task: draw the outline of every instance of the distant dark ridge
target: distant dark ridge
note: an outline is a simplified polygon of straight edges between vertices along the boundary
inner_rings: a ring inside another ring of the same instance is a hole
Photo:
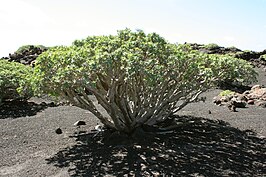
[[[250,62],[254,65],[258,67],[266,67],[266,49],[260,52],[251,51],[247,50],[243,51],[235,47],[223,47],[219,46],[216,44],[206,44],[208,45],[193,43],[185,43],[191,46],[193,50],[197,50],[204,53],[211,54],[222,54],[220,55],[228,54],[236,58],[239,58]]]
[[[185,43],[191,46],[193,50],[198,50],[204,53],[211,54],[229,54],[233,53],[242,52],[241,50],[235,47],[229,47],[227,48],[219,46],[216,44],[206,44],[208,45],[193,43]]]

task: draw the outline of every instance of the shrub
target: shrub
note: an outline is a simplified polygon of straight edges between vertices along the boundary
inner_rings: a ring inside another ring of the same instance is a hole
[[[218,45],[214,43],[209,43],[211,44],[204,45],[203,47],[209,50],[212,50],[220,48],[219,45]]]
[[[225,90],[221,92],[220,92],[219,96],[231,96],[235,94],[236,92],[229,90]]]
[[[29,67],[19,63],[14,62],[10,62],[6,60],[0,59],[0,105],[2,101],[9,100],[22,99],[26,99],[32,96],[32,92],[29,86],[29,81],[27,81],[27,78],[32,77],[30,76],[32,73],[32,69]]]
[[[229,55],[223,55],[211,54],[206,61],[206,67],[212,65],[214,65],[210,67],[212,68],[212,73],[218,83],[229,83],[235,85],[247,85],[257,81],[257,74],[253,68],[253,66],[251,65],[246,61],[242,59],[237,59]]]
[[[261,54],[260,59],[261,59],[266,61],[266,54],[262,55]]]
[[[213,55],[203,54],[192,50],[188,45],[180,45],[170,44],[157,34],[153,33],[147,35],[142,31],[133,32],[128,29],[117,32],[119,35],[89,37],[85,40],[75,41],[71,47],[57,47],[41,54],[37,59],[35,70],[32,80],[36,92],[42,91],[53,95],[62,96],[78,107],[91,111],[105,126],[127,133],[132,133],[135,129],[143,124],[153,126],[165,120],[172,114],[178,111],[191,102],[196,100],[200,93],[205,91],[214,85],[217,81],[225,79],[231,79],[241,82],[248,82],[252,80],[246,74],[253,73],[247,63],[238,60],[228,56],[220,57]],[[109,116],[105,116],[99,110],[98,104],[92,101],[92,97],[90,93],[94,95],[99,103],[107,112]],[[238,61],[243,68],[233,68]]]

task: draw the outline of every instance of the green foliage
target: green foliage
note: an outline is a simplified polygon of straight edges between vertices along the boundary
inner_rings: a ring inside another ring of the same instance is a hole
[[[0,105],[3,100],[25,99],[29,98],[32,94],[32,92],[29,86],[29,82],[27,78],[31,77],[32,72],[33,72],[31,68],[22,64],[14,62],[10,62],[6,60],[0,60]]]
[[[260,59],[261,59],[266,61],[266,54],[262,55],[261,54]]]
[[[42,85],[43,90],[53,95],[58,95],[68,88],[78,87],[82,84],[89,85],[95,87],[100,80],[98,74],[111,77],[118,78],[122,75],[125,77],[122,79],[128,82],[134,82],[130,79],[142,76],[142,84],[149,89],[157,88],[158,83],[162,82],[166,79],[165,72],[170,76],[166,77],[173,79],[179,76],[186,80],[187,88],[190,85],[188,81],[192,75],[198,73],[202,80],[205,76],[203,74],[211,73],[210,68],[206,68],[205,61],[211,58],[207,55],[201,54],[196,51],[192,51],[189,46],[185,45],[176,46],[168,43],[158,35],[154,33],[146,35],[141,31],[134,33],[129,30],[119,31],[118,36],[97,36],[89,37],[84,40],[74,42],[72,46],[68,47],[62,46],[56,47],[44,53],[37,59],[35,73],[35,82]],[[183,69],[187,72],[180,73]],[[192,79],[191,85],[195,84]]]
[[[229,48],[228,46],[228,49],[237,50],[239,49],[234,46],[230,46]]]
[[[156,33],[146,34],[142,31],[133,32],[128,29],[119,31],[117,35],[89,37],[83,40],[75,41],[72,46],[67,47],[62,46],[53,48],[41,54],[37,59],[32,80],[35,91],[48,93],[53,95],[62,96],[68,99],[75,105],[89,110],[107,126],[125,132],[132,132],[134,128],[142,124],[153,125],[164,120],[171,114],[181,109],[186,105],[196,99],[200,93],[215,85],[218,82],[222,80],[231,80],[235,82],[246,83],[253,81],[255,73],[250,65],[243,60],[239,60],[228,56],[208,55],[192,50],[190,46],[186,45],[177,45],[169,43]],[[92,93],[96,98],[101,106],[105,109],[109,116],[106,118],[98,111],[88,94]]]
[[[236,92],[229,90],[225,90],[221,92],[220,92],[219,96],[231,96],[235,94]]]
[[[239,85],[247,85],[257,81],[257,75],[258,75],[251,65],[246,61],[244,60],[235,58],[229,55],[223,55],[211,54],[208,59],[206,65],[214,65],[210,67],[213,68],[212,71],[213,76],[215,77],[217,82],[225,82],[234,84]]]
[[[219,45],[218,45],[214,43],[212,43],[202,46],[207,49],[212,50],[219,48]]]

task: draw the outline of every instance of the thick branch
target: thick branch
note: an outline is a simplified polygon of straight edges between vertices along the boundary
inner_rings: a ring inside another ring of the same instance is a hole
[[[88,97],[87,100],[85,100],[73,91],[72,90],[68,90],[66,95],[68,99],[73,104],[76,106],[80,107],[80,108],[88,110],[92,113],[105,125],[110,128],[115,129],[117,129],[116,128],[112,122],[107,119],[109,118],[104,117],[96,108],[93,103]],[[76,101],[75,99],[76,97]]]
[[[180,105],[173,110],[173,113],[175,113],[183,108],[189,103],[195,101],[198,97],[203,91],[201,90],[200,89],[197,93],[193,94],[188,98]]]

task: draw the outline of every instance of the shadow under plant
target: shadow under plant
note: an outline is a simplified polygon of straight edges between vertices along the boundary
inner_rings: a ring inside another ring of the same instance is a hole
[[[137,176],[162,176],[166,175],[183,176],[261,176],[266,175],[266,170],[265,165],[266,153],[265,138],[259,138],[251,131],[242,131],[232,127],[228,124],[222,121],[186,116],[175,116],[178,122],[183,122],[184,124],[169,134],[164,134],[146,133],[144,137],[140,130],[138,138],[130,139],[124,135],[120,135],[116,133],[111,134],[108,130],[96,135],[92,133],[78,132],[71,138],[76,138],[77,144],[60,151],[52,158],[46,159],[48,164],[53,164],[59,167],[65,167],[69,166],[69,174],[73,176],[103,176],[107,175],[120,176],[125,174]]]
[[[47,103],[43,102],[39,104],[32,102],[24,101],[20,101],[17,100],[13,101],[6,101],[1,105],[0,106],[0,119],[13,118],[23,117],[28,116],[33,116],[37,114],[38,112],[42,111],[47,108],[56,106],[53,102],[49,103]]]

